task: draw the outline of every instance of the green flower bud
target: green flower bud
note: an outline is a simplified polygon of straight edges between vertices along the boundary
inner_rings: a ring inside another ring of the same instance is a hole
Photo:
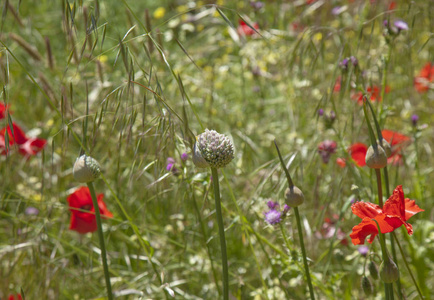
[[[364,276],[362,278],[361,285],[362,289],[366,296],[369,296],[373,294],[374,290],[373,291],[373,286],[368,277]]]
[[[398,280],[399,278],[399,271],[397,266],[391,258],[389,257],[385,261],[384,260],[380,266],[380,276],[384,283],[392,283]]]
[[[377,280],[378,278],[378,270],[377,266],[374,261],[370,261],[370,263],[368,265],[368,269],[370,274],[373,279]]]
[[[381,144],[378,140],[377,143],[377,144],[381,146],[384,150],[386,154],[387,157],[389,158],[391,155],[392,153],[391,146],[383,137]]]
[[[100,173],[100,167],[98,162],[90,156],[82,155],[82,156],[78,157],[74,165],[73,170],[73,175],[75,179],[79,182],[83,183],[87,183],[93,181],[99,177]]]
[[[208,167],[215,168],[220,168],[224,167],[231,162],[234,157],[234,149],[233,145],[231,141],[226,135],[220,134],[213,130],[206,129],[205,132],[197,136],[193,151],[193,161],[196,166],[200,168],[204,168]]]
[[[366,165],[370,168],[379,169],[384,168],[387,164],[387,158],[386,154],[384,150],[381,146],[377,145],[376,149],[371,145],[368,149],[365,158]]]
[[[302,192],[298,187],[294,186],[291,187],[286,189],[285,194],[286,204],[290,206],[291,207],[297,207],[303,203],[304,201],[304,196]]]

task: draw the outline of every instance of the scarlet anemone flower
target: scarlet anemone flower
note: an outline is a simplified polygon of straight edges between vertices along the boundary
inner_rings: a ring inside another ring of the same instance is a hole
[[[241,19],[239,22],[239,25],[237,29],[239,35],[242,36],[251,36],[255,34],[256,33],[255,30],[259,30],[259,26],[256,22],[251,26],[255,29],[253,29],[243,21]]]
[[[72,213],[71,218],[70,225],[69,229],[76,231],[82,234],[96,231],[97,227],[95,213],[89,188],[85,187],[81,187],[75,191],[75,192],[68,196],[67,200],[69,204],[69,209]],[[102,217],[109,218],[113,217],[112,213],[107,209],[106,205],[103,200],[104,195],[100,193],[97,197],[98,206]]]
[[[434,80],[434,63],[427,62],[424,66],[419,73],[419,74],[416,78],[415,76],[414,84],[415,88],[419,93],[423,93],[429,90],[429,83],[433,82]]]
[[[0,102],[0,119],[1,119],[5,118],[6,114],[7,113],[5,113],[8,108],[8,105],[6,105]]]
[[[366,238],[370,235],[368,242],[372,243],[375,237],[378,233],[377,225],[375,221],[377,221],[381,231],[381,233],[386,233],[391,232],[403,225],[405,226],[409,235],[413,234],[412,225],[407,222],[411,217],[419,212],[424,211],[417,206],[414,201],[404,197],[402,186],[398,185],[393,192],[382,208],[375,204],[361,201],[355,203],[351,206],[353,214],[354,214],[363,219],[361,223],[353,227],[352,232],[350,236],[354,245],[364,244]]]
[[[378,102],[382,101],[381,96],[381,90],[378,86],[375,86],[371,87],[367,87],[367,93],[370,94],[370,100],[373,102],[377,101]],[[357,101],[359,105],[362,105],[363,103],[363,99],[364,93],[360,92],[357,93],[352,95],[352,99]],[[385,88],[385,93],[389,93],[390,92],[390,88],[391,87],[387,86]]]
[[[411,138],[407,136],[397,132],[384,129],[386,130],[382,130],[382,135],[385,140],[390,144],[392,151],[391,155],[388,159],[388,162],[396,165],[397,164],[402,164],[402,152],[405,146],[406,146],[411,142]]]
[[[17,144],[19,148],[20,153],[26,156],[31,156],[35,155],[42,150],[46,143],[45,139],[34,138],[30,138],[26,136],[23,130],[17,125],[13,122],[13,135],[10,126],[3,128],[0,132],[0,154],[5,154],[7,151],[1,148],[5,148],[5,135],[8,134],[9,140],[9,145]]]

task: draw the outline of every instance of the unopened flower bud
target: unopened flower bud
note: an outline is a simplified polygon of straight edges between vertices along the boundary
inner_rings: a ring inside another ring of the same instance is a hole
[[[388,283],[392,283],[398,280],[399,278],[399,271],[397,266],[391,258],[390,257],[385,260],[385,262],[384,260],[380,266],[380,276],[383,282]]]
[[[373,294],[374,290],[373,291],[373,286],[368,277],[364,276],[362,278],[361,285],[362,289],[366,296],[369,296]]]
[[[371,145],[368,149],[365,158],[366,165],[370,168],[379,169],[384,168],[387,164],[387,158],[385,150],[379,145],[377,145],[376,149]]]
[[[377,266],[374,261],[370,261],[370,263],[368,265],[368,269],[371,277],[376,280],[378,279],[378,270]]]
[[[392,154],[391,145],[383,138],[381,142],[381,144],[377,139],[377,144],[381,146],[385,152],[387,157],[390,157]]]
[[[73,168],[73,175],[75,179],[79,182],[83,183],[87,183],[93,181],[99,177],[100,173],[100,166],[98,162],[90,156],[83,155],[77,158]]]
[[[297,207],[303,203],[304,201],[304,196],[302,192],[298,187],[294,186],[291,187],[286,189],[285,193],[286,203],[291,207]]]
[[[201,134],[196,137],[196,142],[194,146],[193,157],[193,161],[196,166],[200,168],[204,168],[208,167],[215,168],[220,168],[224,167],[231,162],[234,157],[234,149],[233,145],[231,141],[226,135],[220,134],[213,130],[206,129],[204,133]]]

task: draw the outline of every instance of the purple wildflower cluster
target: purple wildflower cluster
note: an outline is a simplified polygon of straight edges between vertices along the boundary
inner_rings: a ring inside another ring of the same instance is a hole
[[[352,67],[357,67],[358,65],[358,59],[356,57],[352,56],[345,58],[339,63],[339,65],[343,70],[347,70],[350,62],[354,66]]]
[[[400,34],[401,31],[408,31],[409,27],[407,23],[402,20],[397,20],[392,24],[387,20],[383,20],[383,24],[385,28],[384,35],[386,39],[387,42],[390,42],[390,37],[394,38],[395,37]]]
[[[323,163],[327,164],[329,162],[330,156],[336,152],[337,144],[335,141],[327,140],[325,140],[318,145],[318,152],[320,155],[322,159]]]
[[[267,203],[269,210],[264,213],[265,217],[265,221],[270,224],[273,225],[280,223],[286,216],[290,208],[287,204],[285,204],[282,211],[280,211],[280,205],[276,202],[270,200]]]
[[[172,157],[168,157],[166,161],[166,170],[171,172],[175,175],[177,175],[181,172],[180,171],[176,166],[176,160]],[[184,162],[188,160],[188,158],[189,158],[187,153],[182,153],[181,156],[181,160]]]

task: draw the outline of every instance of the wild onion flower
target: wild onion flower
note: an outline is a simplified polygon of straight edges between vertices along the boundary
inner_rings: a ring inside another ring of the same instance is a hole
[[[418,213],[424,211],[415,204],[415,200],[411,200],[404,197],[402,186],[398,185],[382,208],[378,205],[372,203],[360,201],[351,206],[353,214],[354,214],[363,219],[361,223],[353,227],[352,232],[350,236],[354,245],[359,245],[364,244],[366,238],[370,235],[368,242],[372,243],[375,237],[378,234],[377,221],[381,231],[381,233],[386,233],[391,232],[403,225],[405,226],[409,235],[413,234],[412,224],[407,223],[409,218]]]
[[[337,143],[334,141],[329,140],[325,140],[318,145],[318,152],[320,155],[322,159],[323,163],[327,164],[329,162],[330,156],[336,152]]]
[[[213,130],[206,129],[205,132],[197,136],[196,139],[197,140],[194,146],[193,157],[193,161],[196,166],[200,168],[204,168],[209,167],[217,169],[224,167],[231,162],[234,157],[234,149],[233,145],[231,141],[228,137]]]
[[[386,283],[392,283],[398,280],[399,278],[399,271],[397,266],[395,262],[389,257],[381,263],[380,267],[380,271],[379,271],[382,281]]]
[[[385,151],[380,145],[376,144],[375,146],[371,145],[368,149],[366,153],[365,159],[366,165],[370,168],[379,169],[384,168],[387,164],[387,156]]]
[[[81,156],[77,158],[73,168],[73,175],[76,181],[80,182],[81,183],[86,183],[91,182],[98,178],[101,172],[99,164],[96,160],[89,156],[85,155],[81,155]]]

